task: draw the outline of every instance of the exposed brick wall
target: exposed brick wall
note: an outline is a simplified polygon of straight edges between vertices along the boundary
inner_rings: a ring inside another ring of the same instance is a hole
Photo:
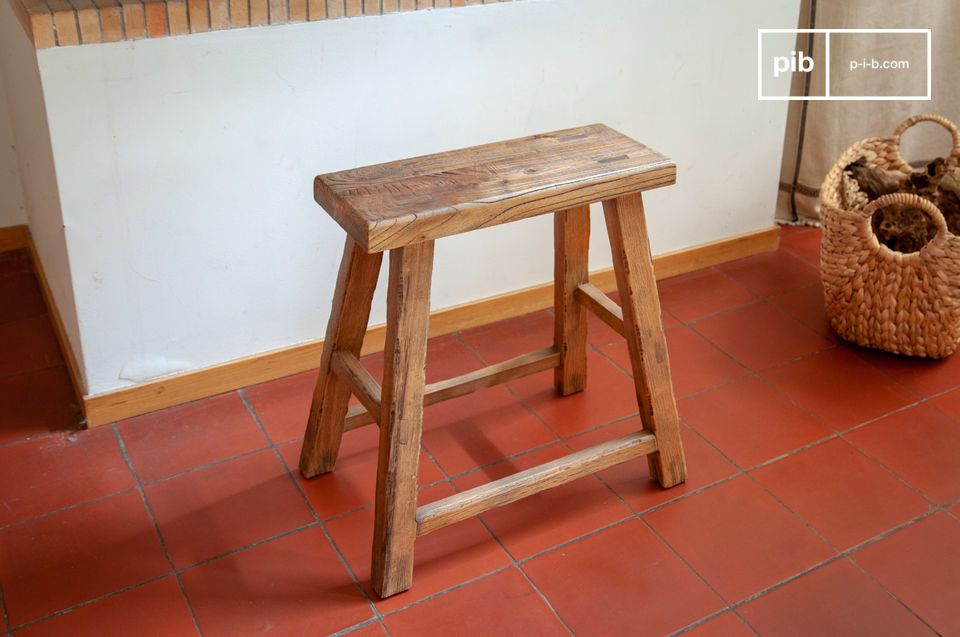
[[[398,12],[456,7],[503,2],[512,0],[10,0],[37,48],[152,38],[228,29],[383,14]]]

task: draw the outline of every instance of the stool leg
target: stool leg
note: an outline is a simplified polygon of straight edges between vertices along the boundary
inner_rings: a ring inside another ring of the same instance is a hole
[[[339,451],[350,394],[350,389],[331,368],[331,361],[334,351],[343,350],[359,355],[369,316],[371,303],[382,261],[382,253],[367,254],[352,239],[347,238],[338,276],[322,354],[320,368],[300,458],[300,471],[304,477],[310,478],[333,470]]]
[[[660,314],[660,309],[648,238],[641,194],[632,194],[603,202],[606,223],[612,251],[615,273],[623,311],[624,331],[629,351],[640,411],[644,424],[656,436],[658,451],[648,456],[651,473],[663,487],[670,487],[683,482],[687,476],[675,400],[672,387],[667,349]]]
[[[417,534],[416,517],[419,455],[421,442],[426,353],[433,254],[433,240],[391,250],[387,310],[387,326],[383,383],[372,562],[372,585],[381,599],[407,590],[412,582],[414,544]]]
[[[555,233],[555,279],[554,283],[555,301],[555,329],[554,344],[560,354],[560,364],[554,371],[555,386],[558,392],[565,396],[585,389],[587,372],[586,357],[587,319],[586,308],[575,297],[575,291],[580,284],[588,282],[588,254],[590,225],[589,206],[581,206],[576,208],[556,212],[554,217]]]

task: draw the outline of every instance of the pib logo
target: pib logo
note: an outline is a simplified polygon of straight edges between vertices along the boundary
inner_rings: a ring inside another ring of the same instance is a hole
[[[805,55],[803,51],[794,51],[788,56],[777,56],[773,57],[773,77],[779,77],[782,73],[793,72],[799,72],[810,73],[814,68],[814,61],[812,57]]]

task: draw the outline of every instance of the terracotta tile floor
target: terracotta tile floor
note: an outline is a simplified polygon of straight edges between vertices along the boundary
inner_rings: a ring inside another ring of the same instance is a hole
[[[40,293],[24,255],[0,255],[0,587],[5,631],[13,635],[409,635],[843,635],[960,635],[960,355],[942,362],[908,360],[847,346],[832,335],[823,313],[817,270],[818,230],[785,228],[781,250],[664,281],[661,292],[690,475],[686,484],[664,491],[649,479],[646,461],[632,461],[429,535],[417,543],[415,585],[408,593],[375,601],[368,582],[377,436],[371,427],[346,434],[337,471],[306,482],[295,471],[315,371],[87,431],[71,431],[79,422]],[[549,372],[427,409],[420,469],[422,503],[631,431],[639,426],[623,340],[598,321],[591,321],[588,390],[566,399],[555,397]],[[428,378],[459,374],[550,343],[553,317],[541,312],[430,341]],[[364,361],[378,371],[382,356]]]

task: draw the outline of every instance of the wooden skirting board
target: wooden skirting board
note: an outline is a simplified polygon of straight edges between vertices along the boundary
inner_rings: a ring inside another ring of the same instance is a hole
[[[313,369],[319,364],[322,348],[322,339],[266,352],[205,368],[161,378],[123,389],[84,397],[83,402],[88,426],[95,427],[126,418]],[[548,283],[433,312],[430,317],[430,336],[437,336],[548,308],[553,305],[553,284]],[[780,234],[778,226],[738,236],[654,257],[654,264],[657,278],[662,279],[756,254],[774,250],[778,247]],[[385,325],[370,327],[365,338],[362,353],[367,354],[382,350],[385,337]],[[606,292],[615,290],[616,284],[612,267],[590,273],[591,284]]]
[[[0,253],[13,250],[26,249],[30,246],[28,231],[25,225],[4,227],[0,228]]]

